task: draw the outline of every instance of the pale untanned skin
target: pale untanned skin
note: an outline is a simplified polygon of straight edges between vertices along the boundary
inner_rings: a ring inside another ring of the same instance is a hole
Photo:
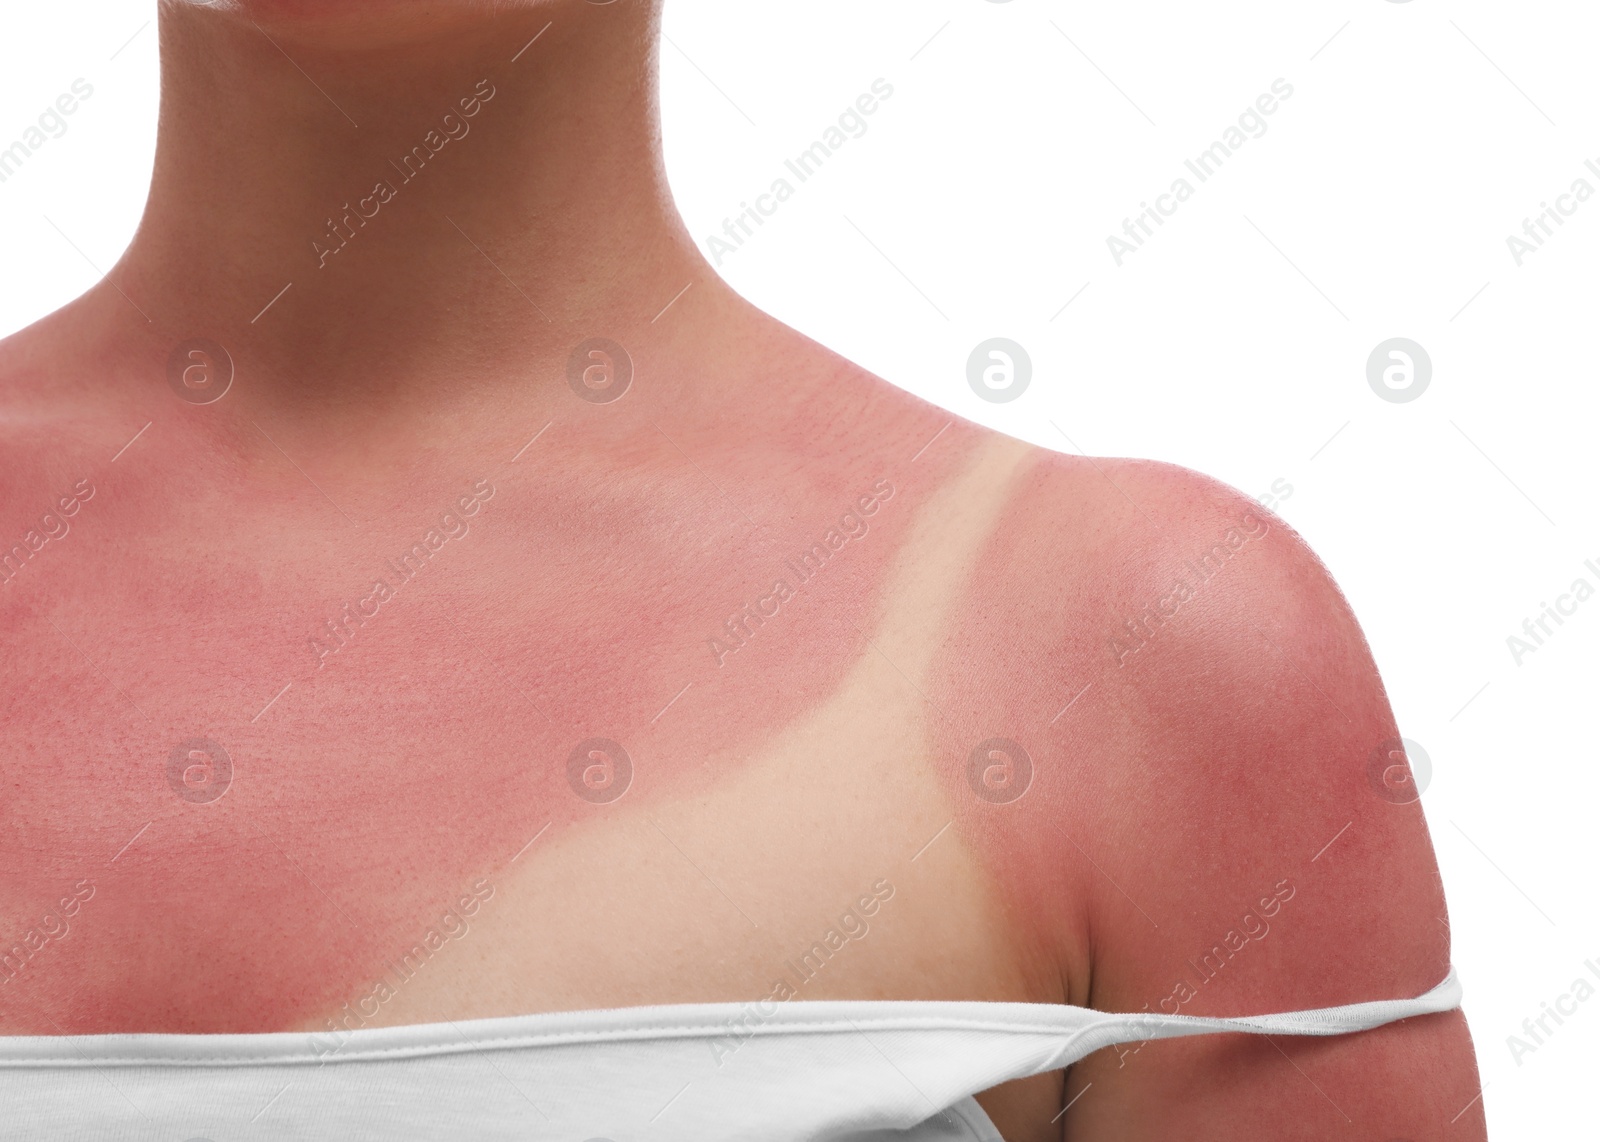
[[[84,881],[94,893],[0,991],[0,1033],[245,1032],[385,1025],[624,1005],[757,999],[852,908],[857,932],[795,998],[1002,1000],[1241,1015],[1420,994],[1450,963],[1446,910],[1420,808],[1376,796],[1367,774],[1371,751],[1397,732],[1364,640],[1326,572],[1284,524],[1224,487],[1170,466],[1050,455],[961,422],[873,377],[744,303],[704,263],[673,209],[659,162],[653,68],[657,13],[650,5],[372,3],[163,7],[163,123],[151,201],[135,242],[105,284],[2,345],[0,540],[18,542],[80,480],[94,491],[0,590],[8,674],[0,733],[0,937],[19,937]],[[1007,1139],[1483,1138],[1472,1045],[1460,1012],[1327,1040],[1225,1036],[1133,1045],[979,1096]],[[320,269],[311,242],[484,79],[492,90],[455,137]],[[166,383],[168,355],[193,336],[225,344],[238,377],[216,404],[185,404]],[[586,404],[565,381],[573,346],[596,335],[625,345],[636,377],[620,401]],[[233,784],[213,803],[183,801],[168,784],[168,753],[188,737],[224,743]],[[592,804],[568,784],[568,753],[591,736],[622,743],[635,771],[620,800]],[[1035,772],[1020,799],[991,804],[968,781],[973,748],[998,736],[1025,747]],[[734,650],[724,622],[781,580],[796,590]],[[373,981],[441,927],[453,933],[414,976],[375,1003]],[[369,597],[378,578],[394,592],[336,651],[324,624]],[[1248,922],[1249,942],[1204,984],[1192,964]],[[832,531],[838,549],[803,587],[786,563]],[[1229,539],[1216,572],[1175,605],[1173,580]],[[433,529],[446,538],[410,582],[389,565]],[[1149,608],[1168,610],[1136,641],[1122,624]]]

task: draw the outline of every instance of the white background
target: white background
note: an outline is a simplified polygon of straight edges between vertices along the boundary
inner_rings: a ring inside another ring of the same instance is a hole
[[[1505,240],[1581,176],[1600,191],[1600,68],[1600,15],[1578,2],[1510,6],[1430,0],[1081,6],[1048,0],[808,0],[803,4],[669,0],[662,58],[668,167],[691,231],[707,240],[881,76],[895,92],[850,142],[719,269],[756,304],[903,387],[974,420],[1052,448],[1173,460],[1260,495],[1281,479],[1294,490],[1274,506],[1324,557],[1365,625],[1405,735],[1426,749],[1434,770],[1424,798],[1451,904],[1455,961],[1466,985],[1493,1137],[1571,1138],[1594,1121],[1593,1084],[1600,1065],[1600,997],[1584,1003],[1534,1052],[1515,1061],[1506,1039],[1600,960],[1594,711],[1600,599],[1584,605],[1536,652],[1515,663],[1506,638],[1581,575],[1600,588],[1600,531],[1592,507],[1594,269],[1600,249],[1600,197],[1586,204],[1518,267]],[[151,0],[0,6],[0,148],[80,76],[95,86],[62,135],[0,186],[0,335],[22,327],[86,289],[126,246],[141,210],[154,148],[158,65]],[[1119,268],[1105,242],[1281,76],[1294,91],[1254,137]],[[965,381],[969,351],[995,335],[1022,343],[1034,363],[1031,387],[1011,404],[981,401]],[[1369,352],[1396,335],[1421,343],[1434,365],[1428,391],[1408,404],[1379,399],[1365,378]]]

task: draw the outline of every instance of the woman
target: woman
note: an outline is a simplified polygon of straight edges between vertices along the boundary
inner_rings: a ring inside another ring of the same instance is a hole
[[[1061,457],[997,436],[909,397],[751,307],[720,282],[681,225],[662,172],[654,82],[659,2],[166,1],[161,8],[162,112],[151,199],[126,257],[87,295],[3,343],[8,658],[1,886],[0,1083],[38,1131],[75,1107],[85,1122],[258,1137],[481,1137],[686,1136],[766,1136],[763,1113],[803,1136],[925,1122],[918,1137],[1091,1138],[1484,1136],[1471,1042],[1450,985],[1445,904],[1398,734],[1363,637],[1325,570],[1283,523],[1214,481],[1158,463]],[[1321,1038],[1204,1034],[1191,1020],[1424,997],[1423,1004],[1231,1029],[1348,1032]],[[466,1061],[456,1078],[390,1067],[408,1052],[446,1060],[451,1027]],[[690,1020],[635,1010],[689,1004]]]

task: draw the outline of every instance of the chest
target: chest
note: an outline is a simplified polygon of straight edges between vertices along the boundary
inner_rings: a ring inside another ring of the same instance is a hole
[[[891,487],[864,486],[845,517],[836,512],[779,533],[754,532],[678,496],[679,516],[624,520],[638,505],[559,509],[502,480],[431,493],[356,534],[246,515],[140,528],[114,515],[97,531],[83,526],[79,558],[31,567],[36,583],[6,602],[8,683],[1,729],[0,940],[23,949],[4,985],[8,1002],[70,1024],[199,1030],[293,1025],[332,1005],[401,949],[443,934],[481,904],[485,872],[510,868],[534,842],[592,829],[600,815],[720,788],[842,684],[896,543]]]

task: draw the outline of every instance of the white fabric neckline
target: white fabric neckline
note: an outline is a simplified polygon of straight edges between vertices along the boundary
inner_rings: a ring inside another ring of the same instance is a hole
[[[249,1140],[304,1139],[311,1142],[567,1141],[586,1138],[697,1142],[757,1138],[767,1141],[998,1142],[1000,1137],[972,1095],[1009,1080],[1058,1070],[1107,1045],[1219,1032],[1334,1036],[1459,1006],[1463,990],[1453,969],[1423,996],[1274,1014],[1226,1018],[1107,1012],[1066,1005],[945,1001],[807,1001],[640,1006],[362,1029],[343,1033],[155,1034],[0,1036],[0,1103],[8,1107],[0,1138],[103,1134],[154,1142],[197,1136]]]
[[[654,1005],[553,1012],[470,1020],[408,1024],[340,1032],[301,1031],[215,1034],[123,1033],[82,1035],[0,1036],[0,1066],[307,1065],[586,1043],[728,1037],[732,1028],[740,1036],[824,1034],[853,1030],[950,1030],[1026,1034],[1099,1030],[1128,1034],[1124,1041],[1224,1031],[1321,1035],[1346,1033],[1405,1016],[1459,1006],[1462,989],[1453,967],[1442,982],[1420,997],[1253,1016],[1203,1017],[1149,1013],[1118,1013],[1067,1005],[973,1001],[826,1000],[777,1003],[771,1015],[756,1011],[756,1003]]]

